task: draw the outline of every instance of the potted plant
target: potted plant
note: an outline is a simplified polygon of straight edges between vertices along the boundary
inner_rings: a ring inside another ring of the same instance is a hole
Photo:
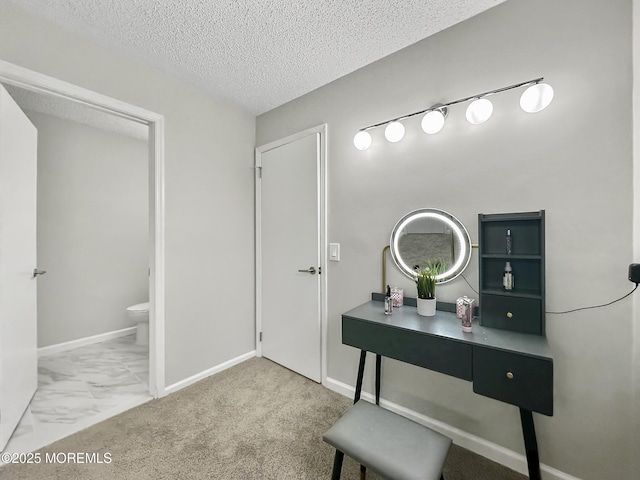
[[[443,261],[429,262],[427,267],[419,268],[416,271],[416,283],[418,295],[417,296],[417,314],[424,316],[434,316],[436,309],[436,299],[435,292],[437,276],[447,270]]]

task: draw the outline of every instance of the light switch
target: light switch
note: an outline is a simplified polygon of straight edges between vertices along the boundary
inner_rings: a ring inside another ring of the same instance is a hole
[[[330,243],[329,246],[329,260],[332,261],[340,261],[340,244],[338,243]]]

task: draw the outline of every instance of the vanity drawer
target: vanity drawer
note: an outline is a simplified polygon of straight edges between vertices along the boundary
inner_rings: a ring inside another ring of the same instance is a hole
[[[343,315],[342,320],[342,343],[361,349],[459,378],[472,381],[472,349],[471,345],[455,341],[377,323],[365,321]]]
[[[542,303],[540,299],[485,294],[481,296],[480,310],[481,314],[481,324],[488,327],[504,329],[525,333],[530,333],[540,335],[542,334],[542,319],[541,305]]]
[[[541,413],[549,416],[553,416],[553,362],[551,358],[546,359],[526,356],[483,347],[473,347],[473,391],[479,394],[529,410]]]

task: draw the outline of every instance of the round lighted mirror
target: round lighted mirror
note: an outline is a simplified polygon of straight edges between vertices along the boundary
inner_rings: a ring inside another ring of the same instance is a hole
[[[390,241],[392,259],[405,276],[416,279],[416,269],[426,267],[433,262],[442,262],[445,266],[445,271],[436,277],[438,283],[444,283],[454,279],[464,271],[471,259],[471,243],[469,233],[462,223],[454,216],[442,210],[427,208],[423,208],[408,213],[399,220],[393,229]]]

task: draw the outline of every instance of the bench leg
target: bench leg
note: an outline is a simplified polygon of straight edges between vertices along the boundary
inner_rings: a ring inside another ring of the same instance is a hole
[[[342,465],[344,457],[344,453],[338,450],[336,450],[334,461],[332,476],[332,480],[340,480],[341,474]]]
[[[354,404],[358,402],[360,398],[361,394],[363,379],[365,365],[366,355],[366,350],[361,350],[359,366],[356,387],[354,400]]]
[[[360,465],[360,480],[366,480],[366,468],[364,465]]]
[[[539,462],[539,456],[535,428],[531,411],[520,408],[521,421],[525,446],[529,476],[530,480],[540,480],[541,478]]]

